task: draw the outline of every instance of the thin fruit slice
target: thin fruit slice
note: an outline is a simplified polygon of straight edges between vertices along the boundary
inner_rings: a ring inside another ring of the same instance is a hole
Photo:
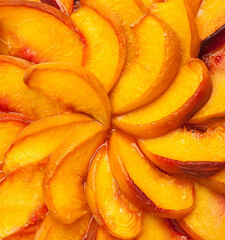
[[[67,224],[65,225],[57,222],[52,218],[50,214],[47,215],[42,223],[39,228],[34,239],[35,240],[77,240],[86,239],[86,234],[88,230],[89,224],[91,220],[92,216],[90,212],[89,212],[81,218],[79,220],[72,224]]]
[[[7,152],[5,156],[5,160],[3,169],[6,174],[9,174],[18,169],[27,166],[34,166],[48,163],[48,158],[57,147],[66,137],[73,129],[77,128],[85,122],[89,122],[92,121],[91,118],[81,114],[63,114],[59,115],[53,116],[36,121],[32,123],[22,131],[19,133]]]
[[[179,41],[171,28],[164,22],[159,19],[147,14],[132,28],[135,34],[135,39],[134,44],[136,53],[131,63],[127,64],[121,76],[110,95],[110,102],[111,100],[113,114],[120,114],[142,106],[150,102],[160,96],[164,92],[174,79],[179,68],[180,62],[180,46]]]
[[[211,190],[219,193],[224,194],[225,194],[225,170],[223,170],[212,176],[210,176],[206,178],[197,178],[196,180],[200,183],[206,187],[210,189],[213,189]]]
[[[164,173],[159,170],[147,159],[140,153],[136,144],[135,140],[131,139],[117,131],[114,131],[111,136],[110,141],[110,164],[114,175],[122,192],[140,208],[150,213],[153,213],[161,217],[172,218],[181,218],[191,211],[194,200],[193,186],[191,182],[184,179],[178,179]]]
[[[212,192],[201,185],[197,185],[195,189],[195,207],[192,212],[183,219],[178,221],[182,228],[192,237],[197,240],[214,240],[225,239],[225,231],[224,227],[225,221],[225,214],[224,209],[225,199],[224,195],[222,195]]]
[[[86,5],[90,6],[95,9],[99,12],[106,11],[103,9],[107,8],[121,21],[123,26],[124,26],[127,42],[126,62],[129,63],[134,55],[135,54],[135,50],[133,42],[134,42],[134,36],[133,32],[130,27],[133,24],[142,17],[143,17],[144,12],[139,8],[140,2],[136,0],[85,0],[81,0],[79,1],[81,5]]]
[[[198,29],[201,42],[202,41],[208,37],[225,24],[225,19],[224,21],[225,13],[225,8],[224,1],[222,0],[203,0],[203,1],[200,8],[196,18],[196,22]]]
[[[143,218],[143,228],[142,232],[137,238],[137,240],[189,240],[189,237],[185,234],[178,231],[176,226],[170,221],[172,220],[159,218],[153,215],[144,213]]]
[[[83,43],[81,37],[71,19],[67,15],[48,5],[24,0],[16,1],[18,0],[4,0],[0,2],[0,25],[1,29],[0,44],[0,53],[2,54],[20,57],[35,63],[44,62],[67,62],[80,65],[82,63],[83,53]]]
[[[112,173],[110,169],[109,162],[105,145],[98,151],[92,163],[88,176],[86,188],[86,195],[87,201],[98,224],[106,229],[113,235],[116,237],[124,239],[132,239],[136,237],[141,232],[142,224],[142,215],[140,211],[130,203],[128,199],[121,193],[116,181],[113,177]]]
[[[64,13],[68,13],[69,15],[72,14],[74,5],[74,0],[39,0],[43,3],[49,4],[50,5],[56,8],[61,10]]]
[[[5,153],[8,149],[10,145],[21,130],[27,126],[30,122],[30,120],[23,116],[18,114],[14,114],[0,113],[0,165],[4,164],[3,163]]]
[[[212,89],[211,79],[208,71],[204,63],[198,59],[191,59],[184,65],[182,65],[177,76],[166,92],[162,96],[151,103],[141,108],[124,115],[113,118],[113,124],[118,128],[132,136],[144,138],[148,138],[157,137],[167,133],[175,129],[185,123],[206,103],[210,96]]]
[[[205,177],[216,174],[218,171],[222,170],[225,166],[225,128],[219,125],[216,127],[209,128],[205,131],[199,131],[196,129],[192,129],[188,130],[185,128],[180,128],[168,134],[158,138],[152,139],[143,140],[139,140],[139,145],[142,150],[149,159],[158,166],[162,169],[167,172],[176,174],[179,173],[186,173],[195,176],[201,176]]]
[[[223,44],[222,46],[218,46],[218,48],[211,52],[201,57],[206,64],[210,72],[213,86],[213,90],[211,96],[209,100],[206,104],[190,121],[190,123],[195,124],[202,123],[206,123],[213,120],[218,119],[225,116],[224,96],[225,88],[225,83],[224,85],[225,79],[225,45]],[[225,35],[224,32],[223,35]],[[216,41],[215,44],[216,46]]]
[[[92,8],[85,5],[82,5],[78,10],[71,15],[72,20],[73,20],[78,28],[81,32],[85,39],[86,46],[85,47],[85,53],[83,63],[82,65],[87,69],[94,73],[99,80],[102,84],[106,92],[109,92],[114,85],[118,79],[120,75],[124,65],[126,53],[126,40],[123,28],[120,22],[108,9],[102,8],[102,11],[97,11]]]
[[[12,175],[10,179],[5,179],[0,185],[0,199],[1,203],[0,208],[0,238],[4,238],[19,231],[24,228],[30,224],[33,224],[44,217],[47,209],[45,207],[44,200],[42,192],[42,187],[43,171],[38,170],[36,171],[19,171]]]
[[[111,109],[108,97],[101,85],[92,73],[86,70],[81,67],[64,63],[44,63],[33,66],[26,71],[24,78],[25,83],[30,87],[35,90],[51,99],[55,100],[59,102],[63,105],[73,110],[85,113],[94,117],[96,120],[105,125],[107,129],[110,125]]]
[[[29,117],[33,119],[37,119],[56,114],[62,112],[64,109],[56,102],[52,101],[30,89],[24,84],[23,80],[24,74],[26,69],[33,65],[32,64],[24,60],[17,58],[6,56],[0,55],[0,86],[1,84],[0,93],[0,111],[5,112],[17,112],[22,113]]]
[[[106,131],[101,125],[94,122],[87,123],[74,130],[62,143],[54,152],[51,157],[45,171],[45,176],[43,182],[43,190],[46,204],[52,216],[60,222],[67,224],[72,223],[82,216],[87,213],[87,206],[84,194],[84,182],[87,175],[90,161],[100,145],[104,143],[106,136]]]
[[[195,18],[192,11],[189,0],[166,0],[168,1],[157,3],[152,5],[151,9],[151,13],[159,17],[169,24],[173,28],[181,43],[183,61],[185,61],[192,57],[198,57],[199,52],[200,44],[197,27],[195,23]]]

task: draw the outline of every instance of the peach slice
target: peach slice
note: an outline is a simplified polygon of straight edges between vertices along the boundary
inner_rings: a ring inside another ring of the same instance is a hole
[[[86,187],[86,198],[90,208],[95,218],[99,225],[103,227],[114,236],[123,239],[132,239],[136,237],[141,232],[142,226],[142,215],[140,211],[133,205],[129,201],[125,196],[121,193],[116,181],[114,178],[110,169],[109,162],[105,145],[98,151],[91,165],[88,176]]]
[[[224,97],[225,88],[224,84],[225,78],[225,46],[223,45],[221,49],[218,45],[218,49],[207,54],[202,57],[202,58],[208,67],[209,71],[210,71],[213,87],[212,95],[211,96],[209,100],[206,104],[190,121],[190,123],[195,124],[202,123],[206,123],[212,120],[218,119],[225,116]]]
[[[70,16],[75,23],[79,30],[85,38],[85,53],[83,63],[82,65],[87,69],[94,73],[99,80],[102,84],[107,93],[109,92],[114,85],[118,79],[120,75],[124,65],[126,53],[126,39],[125,35],[124,30],[119,20],[107,9],[102,7],[100,12],[99,11],[87,6],[85,4]]]
[[[10,145],[18,134],[19,134],[20,131],[30,123],[30,120],[25,118],[24,116],[17,114],[10,114],[0,113],[0,165],[4,164],[3,163],[5,153],[8,149]]]
[[[106,93],[101,85],[92,73],[86,70],[81,67],[64,63],[43,63],[30,67],[26,72],[24,78],[25,83],[30,87],[35,90],[51,99],[55,100],[59,102],[63,105],[73,110],[85,113],[94,117],[96,120],[105,125],[107,129],[110,125],[111,109],[108,97]]]
[[[158,2],[162,0],[136,0],[136,1],[140,8],[143,12],[148,12],[150,7],[151,7],[152,4]]]
[[[5,112],[17,112],[22,113],[33,119],[37,119],[56,114],[61,112],[65,109],[56,102],[52,101],[30,89],[24,84],[23,79],[24,74],[26,69],[33,65],[26,61],[21,59],[8,56],[0,56],[0,86],[1,84],[0,93],[0,111]]]
[[[100,145],[104,143],[106,136],[106,131],[102,126],[94,122],[90,123],[87,123],[74,130],[53,153],[46,168],[43,183],[43,190],[46,204],[52,216],[60,222],[67,224],[72,223],[82,216],[87,213],[87,206],[84,194],[84,182],[88,172],[88,168],[90,161]]]
[[[212,89],[211,79],[210,78],[209,73],[204,63],[198,59],[191,59],[184,65],[182,65],[177,76],[166,92],[162,96],[151,103],[141,108],[123,115],[113,118],[113,122],[114,126],[131,135],[136,137],[147,138],[157,137],[169,132],[170,131],[175,129],[185,123],[206,103],[210,96]]]
[[[143,228],[142,232],[137,238],[137,240],[189,240],[189,237],[185,234],[178,231],[176,226],[170,221],[172,220],[159,218],[153,215],[144,213],[143,218]]]
[[[0,185],[0,199],[1,203],[0,208],[0,238],[4,238],[17,232],[24,228],[30,224],[33,224],[44,217],[47,209],[45,207],[44,200],[42,192],[42,187],[43,171],[38,170],[31,172],[26,170],[24,171],[19,171],[12,175],[10,179],[5,179]]]
[[[141,149],[150,160],[162,169],[167,172],[175,174],[186,173],[194,176],[198,176],[207,177],[216,173],[221,170],[225,167],[225,128],[219,125],[216,127],[209,128],[205,131],[199,131],[196,129],[192,129],[180,128],[168,134],[158,138],[153,139],[141,140],[138,141]]]
[[[198,57],[199,52],[200,44],[197,27],[195,23],[195,18],[193,14],[189,0],[166,0],[168,1],[157,3],[152,5],[150,12],[154,15],[158,16],[166,22],[173,28],[181,43],[183,61],[185,61],[192,57]]]
[[[109,158],[112,171],[122,192],[132,201],[137,204],[138,207],[150,213],[153,213],[161,217],[174,218],[181,218],[191,211],[194,199],[193,186],[191,182],[183,179],[178,179],[168,175],[160,171],[147,159],[140,153],[136,144],[135,140],[129,138],[117,131],[114,131],[111,136],[110,141],[110,158]]]
[[[45,3],[50,5],[56,8],[61,10],[64,13],[68,13],[69,15],[72,14],[74,5],[74,0],[41,0],[42,3]]]
[[[203,3],[202,3],[196,18],[196,23],[198,28],[200,39],[201,41],[207,38],[208,37],[225,24],[225,19],[224,21],[225,14],[225,10],[224,1],[222,0],[203,0]]]
[[[133,24],[143,16],[144,12],[140,8],[140,1],[138,0],[109,0],[111,1],[105,0],[81,0],[79,1],[81,5],[86,5],[90,6],[95,9],[99,12],[105,12],[105,8],[107,8],[121,21],[123,26],[124,26],[127,42],[126,62],[129,63],[133,57],[135,53],[135,48],[133,43],[134,39],[134,35],[133,32],[130,27]]]
[[[131,63],[127,64],[120,78],[110,94],[110,102],[111,100],[113,114],[120,114],[132,110],[152,101],[162,94],[168,87],[174,79],[179,68],[180,60],[180,47],[178,39],[172,29],[164,22],[159,19],[147,14],[132,28],[135,34],[135,39],[134,44],[136,53]]]
[[[89,212],[81,218],[79,220],[72,224],[62,224],[57,222],[52,218],[50,214],[47,215],[42,223],[39,228],[34,239],[35,240],[77,240],[86,239],[86,234],[88,230],[89,224],[91,220],[92,216],[90,212]]]
[[[222,195],[212,192],[206,188],[198,184],[195,189],[195,206],[192,212],[183,219],[178,221],[182,228],[192,237],[197,240],[214,240],[225,239],[225,232],[224,228],[225,220],[225,210],[224,212],[225,199],[224,195]]]
[[[84,122],[88,122],[92,121],[91,118],[81,114],[63,114],[42,119],[38,121],[33,122],[27,127],[19,133],[10,147],[5,156],[5,160],[3,168],[5,173],[9,174],[18,169],[22,167],[29,166],[34,166],[42,164],[46,164],[48,162],[48,158],[57,147],[66,137],[70,132],[72,130],[81,126]]]
[[[44,62],[67,62],[80,65],[82,63],[83,53],[83,40],[72,21],[67,15],[48,5],[24,0],[16,1],[18,0],[4,0],[0,2],[0,23],[1,27],[0,46],[0,53],[3,54],[20,57],[35,63]]]

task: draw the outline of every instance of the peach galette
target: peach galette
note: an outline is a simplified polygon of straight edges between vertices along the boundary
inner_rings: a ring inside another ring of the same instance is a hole
[[[225,94],[225,6],[222,0],[34,0],[0,0],[0,239],[11,240],[199,240],[225,240]]]

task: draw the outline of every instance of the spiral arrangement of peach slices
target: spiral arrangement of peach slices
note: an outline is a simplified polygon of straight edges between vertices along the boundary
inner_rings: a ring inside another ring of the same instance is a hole
[[[225,240],[225,83],[225,0],[81,0],[0,0],[0,7],[0,239],[13,240],[157,240]]]

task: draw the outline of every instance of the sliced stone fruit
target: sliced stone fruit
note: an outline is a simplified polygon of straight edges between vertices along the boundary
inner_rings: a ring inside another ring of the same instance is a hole
[[[140,107],[152,101],[161,95],[165,91],[175,78],[179,68],[181,58],[180,53],[180,44],[173,30],[163,21],[148,14],[147,14],[136,24],[132,28],[134,32],[134,37],[135,55],[130,63],[127,63],[120,78],[110,94],[110,99],[112,106],[112,111],[114,115],[123,113]]]
[[[141,231],[142,227],[142,214],[121,192],[113,175],[110,168],[106,147],[104,145],[97,153],[91,165],[88,175],[86,186],[86,198],[89,206],[98,224],[106,229],[111,234],[116,237],[124,239],[133,239],[139,235]]]
[[[48,164],[46,168],[43,183],[43,190],[46,204],[52,216],[59,222],[67,224],[73,223],[79,218],[86,214],[88,210],[84,193],[84,183],[88,172],[88,168],[91,160],[96,151],[105,140],[107,135],[105,129],[99,124],[95,122],[90,122],[83,125],[71,132],[69,135],[54,152],[51,156]]]
[[[127,133],[130,135],[141,138],[147,138],[158,137],[171,131],[182,125],[192,118],[193,115],[206,104],[210,96],[212,89],[211,79],[208,71],[204,63],[198,59],[190,59],[187,63],[181,66],[177,76],[170,86],[161,97],[141,108],[123,115],[115,116],[112,121],[114,126]]]

